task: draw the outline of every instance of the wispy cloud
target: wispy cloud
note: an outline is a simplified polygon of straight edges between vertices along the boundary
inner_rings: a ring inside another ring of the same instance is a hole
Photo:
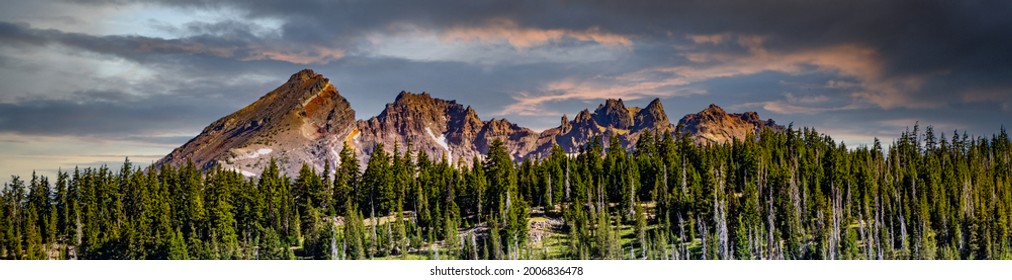
[[[240,59],[244,61],[257,60],[269,60],[293,63],[294,64],[325,64],[342,58],[346,55],[344,50],[327,48],[320,46],[311,46],[311,47],[276,49],[257,47],[253,47],[250,54]]]
[[[875,121],[878,126],[886,130],[890,130],[896,133],[907,130],[912,130],[915,125],[918,125],[922,131],[928,127],[933,127],[937,138],[941,133],[945,133],[957,130],[966,129],[967,125],[949,120],[926,117],[924,118],[899,118]]]
[[[885,62],[875,49],[863,45],[846,43],[787,52],[766,48],[766,37],[750,35],[739,35],[735,43],[744,48],[745,52],[714,51],[705,48],[685,53],[684,56],[696,65],[690,65],[673,67],[667,70],[674,74],[698,80],[749,75],[769,71],[791,74],[802,74],[813,70],[836,74],[842,77],[857,79],[856,83],[832,80],[826,83],[826,87],[842,89],[857,88],[851,95],[856,101],[870,103],[885,109],[898,108],[931,108],[944,105],[940,102],[916,98],[915,94],[924,84],[931,75],[923,74],[895,76],[887,74]],[[698,35],[690,38],[694,43],[707,45],[724,43],[730,40],[727,33],[707,36]]]
[[[331,48],[315,44],[278,44],[252,38],[229,40],[223,40],[205,36],[196,36],[174,39],[139,36],[125,36],[117,35],[99,36],[77,33],[68,33],[56,30],[42,30],[33,28],[29,25],[0,22],[0,39],[6,40],[3,44],[10,46],[31,47],[55,44],[102,54],[106,54],[134,60],[144,60],[147,56],[160,55],[204,55],[243,61],[268,60],[298,64],[324,64],[344,57],[345,51],[341,49]]]
[[[701,35],[697,34],[691,34],[685,37],[697,44],[720,44],[726,41],[731,38],[732,38],[731,34],[727,33],[721,33],[717,34],[705,34]]]
[[[559,29],[549,29],[534,27],[523,27],[513,20],[506,18],[489,19],[483,26],[454,26],[440,32],[439,37],[444,40],[455,41],[475,41],[485,43],[492,43],[505,42],[517,49],[526,49],[532,47],[565,40],[572,40],[584,42],[592,42],[608,46],[623,47],[632,47],[633,41],[626,36],[602,31],[599,27],[593,27],[583,30]]]
[[[766,101],[762,102],[752,102],[739,105],[729,108],[754,108],[758,107],[770,112],[787,115],[792,114],[816,114],[837,111],[854,110],[867,108],[867,106],[863,106],[856,104],[851,104],[839,106],[826,106],[804,105],[793,104],[780,101]]]
[[[987,89],[972,89],[964,91],[960,94],[960,96],[963,102],[972,103],[992,102],[998,104],[1001,108],[1001,110],[1007,112],[1012,110],[1012,88],[991,88]]]
[[[356,48],[355,53],[375,57],[393,57],[415,61],[434,62],[452,61],[484,66],[494,66],[547,63],[588,63],[614,60],[620,55],[632,53],[634,40],[625,35],[608,32],[594,26],[581,29],[529,27],[520,25],[516,21],[506,18],[495,18],[475,24],[455,24],[439,28],[400,22],[391,23],[386,29],[373,30],[366,34]]]
[[[730,109],[761,108],[770,112],[787,115],[798,114],[812,115],[829,112],[865,109],[871,107],[871,105],[860,103],[850,102],[846,100],[840,100],[825,94],[813,94],[801,95],[790,92],[785,92],[782,99],[768,101],[754,102],[749,102],[737,105],[729,106]]]
[[[826,95],[822,94],[812,95],[797,95],[790,92],[785,92],[784,96],[788,102],[792,103],[809,104],[823,103],[829,101],[830,98]]]
[[[766,47],[767,37],[752,35],[733,35],[724,33],[711,35],[689,35],[689,39],[697,45],[680,54],[689,62],[685,65],[649,68],[612,77],[595,77],[591,79],[568,79],[548,83],[536,94],[521,92],[514,96],[516,102],[505,106],[498,114],[539,115],[544,112],[542,104],[570,100],[588,100],[612,98],[636,99],[657,96],[662,97],[697,94],[706,91],[690,85],[714,79],[747,76],[770,71],[796,75],[817,72],[829,73],[857,81],[831,80],[821,87],[848,90],[851,101],[844,105],[826,106],[815,105],[829,100],[828,96],[796,96],[790,93],[785,95],[786,100],[746,103],[744,107],[760,107],[769,111],[784,114],[813,114],[834,111],[862,109],[875,106],[885,109],[898,108],[930,108],[942,106],[940,102],[916,98],[914,93],[922,87],[929,76],[923,75],[911,75],[900,77],[887,76],[884,63],[875,49],[857,44],[842,44],[788,52],[773,50]],[[716,44],[733,44],[745,50],[741,52],[714,50],[706,46]]]
[[[664,97],[698,95],[707,94],[705,90],[685,86],[689,84],[694,80],[682,77],[672,76],[657,78],[658,74],[664,74],[662,69],[647,69],[612,77],[602,76],[586,79],[579,79],[571,78],[549,83],[541,88],[536,95],[528,92],[520,92],[513,96],[515,102],[506,106],[495,115],[511,115],[532,116],[545,115],[544,104],[572,100],[600,100],[617,98],[628,100],[634,100],[652,97]]]
[[[697,87],[688,87],[693,84],[714,79],[747,76],[769,71],[785,73],[795,75],[814,71],[827,72],[859,80],[862,90],[852,94],[853,98],[864,100],[885,108],[901,106],[922,107],[936,105],[925,101],[911,100],[908,89],[915,89],[920,86],[923,80],[919,78],[901,81],[897,84],[887,81],[882,65],[874,50],[857,45],[848,44],[790,52],[780,52],[764,48],[766,37],[750,35],[731,36],[727,34],[689,36],[694,43],[706,45],[732,43],[744,48],[745,52],[714,51],[702,46],[680,53],[689,61],[685,65],[649,68],[612,77],[595,77],[591,79],[567,79],[549,83],[540,90],[539,94],[519,93],[514,96],[516,103],[507,105],[498,114],[536,115],[542,112],[541,105],[547,102],[613,98],[637,99],[649,96],[682,96],[707,92]],[[810,114],[836,110],[847,110],[867,107],[858,104],[830,107],[800,106],[776,102],[748,103],[774,112]],[[827,97],[810,97],[805,101],[791,95],[791,103],[815,103]],[[838,86],[834,83],[828,86]]]

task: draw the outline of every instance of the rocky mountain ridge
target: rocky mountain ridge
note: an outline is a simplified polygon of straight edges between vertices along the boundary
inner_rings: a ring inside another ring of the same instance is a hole
[[[537,149],[533,152],[538,155],[548,155],[553,145],[558,145],[567,153],[576,153],[583,146],[592,141],[595,136],[602,136],[604,141],[610,141],[611,137],[617,137],[626,148],[631,148],[645,131],[650,131],[655,134],[669,132],[673,132],[675,127],[669,122],[659,99],[654,99],[646,108],[632,107],[627,108],[621,99],[607,99],[605,103],[598,106],[593,113],[586,109],[578,113],[572,121],[568,121],[567,116],[563,115],[561,126],[543,131],[539,137]]]
[[[607,142],[614,136],[627,148],[632,148],[641,136],[648,131],[654,134],[675,132],[675,127],[670,121],[659,99],[654,99],[644,108],[626,106],[621,99],[609,99],[592,111],[584,109],[571,120],[563,114],[559,126],[539,132],[520,126],[505,119],[482,120],[472,107],[433,97],[427,93],[414,93],[403,91],[378,116],[356,121],[354,109],[326,77],[307,69],[292,75],[288,81],[250,105],[212,123],[198,135],[157,162],[156,166],[167,164],[180,165],[190,161],[204,169],[219,165],[224,168],[237,170],[248,176],[258,175],[272,157],[276,159],[284,173],[294,176],[305,161],[320,171],[327,162],[332,166],[339,164],[338,154],[346,144],[354,151],[363,168],[370,155],[381,145],[386,152],[410,150],[414,152],[423,151],[434,160],[445,160],[452,164],[469,164],[486,153],[494,139],[502,139],[510,155],[516,160],[547,156],[554,145],[558,145],[568,154],[574,153],[599,135]],[[683,132],[689,132],[694,141],[701,144],[716,143],[744,137],[767,128],[784,129],[771,120],[761,121],[755,112],[728,114],[714,104],[697,114],[689,114],[682,118]]]

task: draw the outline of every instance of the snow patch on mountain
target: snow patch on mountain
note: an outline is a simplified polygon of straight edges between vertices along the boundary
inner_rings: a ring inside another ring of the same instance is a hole
[[[428,134],[436,143],[436,144],[440,146],[446,151],[447,155],[447,161],[451,163],[452,163],[452,153],[450,150],[448,143],[446,139],[446,134],[443,134],[438,137],[436,137],[434,133],[430,130],[432,129],[426,127],[425,129]]]

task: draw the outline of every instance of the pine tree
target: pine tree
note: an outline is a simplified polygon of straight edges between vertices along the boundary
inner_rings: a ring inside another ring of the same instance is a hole
[[[647,234],[647,222],[646,215],[645,211],[640,203],[636,203],[634,208],[635,212],[634,216],[635,218],[635,222],[634,231],[641,251],[645,252],[647,249],[646,245],[647,239],[646,232]]]
[[[344,211],[344,207],[348,201],[357,202],[359,183],[359,163],[353,151],[346,141],[339,155],[340,166],[335,173],[333,197],[332,205],[333,203],[336,212],[340,215],[347,215]]]
[[[283,243],[280,236],[271,228],[267,228],[261,233],[260,242],[257,254],[258,259],[267,260],[279,260],[288,259],[287,252],[289,250],[287,245]]]
[[[366,258],[365,249],[366,246],[365,241],[364,226],[360,215],[357,209],[351,201],[347,201],[345,206],[344,237],[344,242],[346,246],[345,252],[349,259],[353,259],[358,260]]]
[[[389,189],[391,184],[390,179],[390,161],[384,149],[382,144],[377,144],[370,158],[365,171],[362,176],[361,187],[361,191],[358,193],[357,204],[363,207],[362,211],[369,213],[370,218],[385,214],[388,209],[388,202],[384,199],[386,198],[385,191]]]
[[[185,260],[189,259],[189,255],[186,242],[183,236],[183,233],[178,229],[171,235],[169,243],[168,256],[167,254],[168,259],[173,260]]]

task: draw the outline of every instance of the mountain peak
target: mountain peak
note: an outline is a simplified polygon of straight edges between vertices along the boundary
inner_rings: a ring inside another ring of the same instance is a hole
[[[761,120],[759,118],[757,113],[753,111],[749,111],[741,114],[741,118],[744,120],[752,122],[760,122]]]
[[[715,104],[710,104],[707,108],[702,111],[701,113],[711,113],[722,114],[726,114],[726,113],[722,108]]]
[[[317,78],[322,78],[322,74],[317,74],[314,70],[310,69],[307,68],[299,71],[293,74],[288,81],[289,83],[297,81],[304,81]]]
[[[607,99],[604,104],[599,105],[597,110],[602,110],[602,109],[606,110],[617,109],[619,108],[624,109],[626,108],[622,99]]]
[[[679,121],[684,125],[684,131],[690,132],[693,139],[699,143],[720,143],[729,141],[733,139],[744,139],[749,136],[754,136],[766,128],[782,131],[783,127],[775,124],[772,120],[768,121],[762,121],[755,112],[749,112],[737,114],[728,114],[721,108],[715,104],[711,104],[705,109],[695,114],[688,114]]]
[[[656,98],[652,100],[645,109],[648,110],[659,110],[663,111],[663,106],[659,98]]]
[[[418,93],[414,93],[407,91],[401,91],[395,99],[394,103],[399,104],[411,104],[409,103],[425,100],[432,100],[431,95],[426,92]]]
[[[588,109],[584,109],[578,113],[574,119],[574,122],[579,123],[587,122],[588,121],[592,120],[592,117],[590,112]]]
[[[288,81],[266,94],[250,105],[212,123],[198,135],[156,163],[156,167],[165,164],[179,165],[191,161],[205,169],[218,165],[228,169],[236,169],[245,174],[254,174],[265,166],[270,157],[282,159],[293,164],[281,167],[287,172],[298,170],[302,162],[310,163],[321,169],[324,162],[336,160],[337,153],[327,154],[328,146],[352,131],[356,115],[347,101],[326,78],[310,69],[304,69],[292,75]]]
[[[668,130],[672,130],[670,122],[658,97],[650,102],[646,108],[637,112],[634,117],[635,125],[634,130],[653,129],[661,131]]]
[[[397,96],[393,103],[388,103],[385,108],[378,117],[384,119],[395,115],[401,119],[415,119],[419,118],[430,119],[436,118],[441,116],[445,119],[444,115],[452,111],[458,111],[462,114],[466,114],[466,109],[452,100],[448,101],[442,99],[434,98],[426,92],[418,93],[414,93],[406,91],[401,91]],[[426,124],[432,124],[427,121]]]
[[[638,141],[639,137],[648,131],[652,133],[659,133],[672,132],[674,128],[664,111],[659,99],[652,100],[646,108],[634,107],[626,107],[622,99],[608,99],[603,103],[598,105],[592,114],[587,108],[579,112],[571,122],[566,115],[562,116],[560,127],[545,130],[539,137],[537,154],[544,155],[550,152],[554,145],[559,146],[568,153],[575,152],[598,136],[603,136],[607,138],[616,137],[625,148],[630,148]]]
[[[598,106],[593,115],[596,122],[603,126],[610,126],[619,129],[630,129],[633,125],[633,117],[631,111],[627,109],[621,99],[608,99],[605,103]]]
[[[478,117],[477,112],[471,107],[473,106],[467,105],[465,109],[465,113],[469,118],[473,118],[478,119]]]

